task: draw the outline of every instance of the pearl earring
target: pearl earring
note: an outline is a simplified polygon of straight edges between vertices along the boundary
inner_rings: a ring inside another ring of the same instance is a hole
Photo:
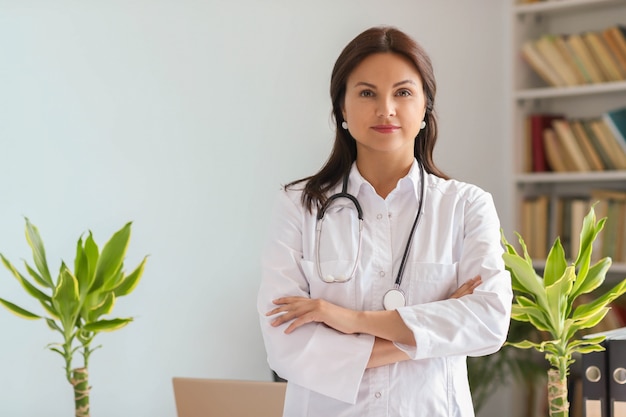
[[[426,127],[426,123],[423,119],[422,123],[421,121],[420,130],[425,128]]]
[[[346,121],[343,121],[341,124],[342,128],[345,130],[349,129],[348,128],[348,125]]]

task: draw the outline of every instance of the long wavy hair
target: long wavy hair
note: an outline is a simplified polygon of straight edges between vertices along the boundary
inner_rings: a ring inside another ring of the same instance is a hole
[[[348,43],[339,56],[332,71],[330,87],[330,94],[332,101],[333,118],[336,126],[335,140],[330,156],[322,168],[314,175],[294,181],[286,185],[285,189],[302,182],[306,182],[302,196],[302,203],[310,212],[314,206],[324,204],[328,193],[349,171],[357,155],[356,142],[349,132],[341,127],[343,119],[342,111],[346,92],[347,80],[354,69],[368,56],[378,53],[393,53],[403,56],[413,63],[421,77],[426,100],[425,127],[417,135],[414,147],[414,155],[428,173],[447,179],[446,175],[435,166],[432,156],[438,133],[436,115],[434,108],[436,85],[431,60],[422,47],[408,35],[394,27],[383,26],[367,29]]]

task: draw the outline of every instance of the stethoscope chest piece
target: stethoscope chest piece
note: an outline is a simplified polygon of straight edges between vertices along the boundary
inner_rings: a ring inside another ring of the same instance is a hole
[[[388,290],[385,294],[383,298],[383,306],[385,310],[395,310],[398,308],[406,306],[406,301],[404,293],[400,289],[395,288]]]

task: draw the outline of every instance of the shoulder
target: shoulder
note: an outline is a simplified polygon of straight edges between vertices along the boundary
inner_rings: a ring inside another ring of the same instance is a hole
[[[277,199],[279,205],[286,205],[291,206],[300,210],[303,209],[303,199],[304,189],[307,182],[298,182],[300,183],[291,184],[283,186],[278,193]]]
[[[452,179],[447,180],[431,174],[429,174],[426,181],[427,186],[431,193],[439,194],[443,198],[453,198],[457,200],[461,200],[471,204],[477,201],[486,199],[491,201],[491,194],[476,185]]]

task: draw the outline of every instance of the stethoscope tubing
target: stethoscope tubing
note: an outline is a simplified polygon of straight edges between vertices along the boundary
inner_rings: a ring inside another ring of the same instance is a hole
[[[360,204],[357,198],[347,192],[347,187],[349,174],[344,176],[341,192],[330,196],[318,211],[316,226],[316,242],[315,246],[316,258],[316,267],[319,278],[323,281],[329,283],[343,283],[352,279],[356,273],[361,255],[363,226],[364,228],[363,212]],[[340,198],[346,198],[350,200],[356,208],[359,222],[359,232],[357,252],[354,264],[348,276],[340,276],[336,277],[332,275],[324,276],[321,266],[320,253],[320,244],[323,221],[327,210],[332,202]],[[423,204],[425,196],[425,178],[424,169],[418,159],[418,166],[420,170],[420,198],[417,213],[408,238],[394,285],[394,289],[399,290],[402,280],[405,267],[415,231],[421,219],[423,210]]]

